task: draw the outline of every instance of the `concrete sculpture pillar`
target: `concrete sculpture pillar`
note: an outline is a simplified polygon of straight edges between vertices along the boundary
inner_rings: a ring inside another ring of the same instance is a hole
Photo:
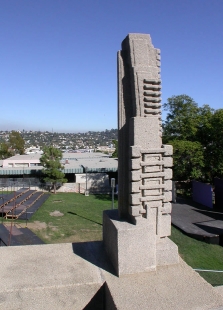
[[[178,251],[176,245],[167,238],[171,233],[171,221],[172,175],[172,146],[162,144],[161,117],[161,110],[160,50],[154,48],[149,34],[129,34],[122,43],[122,50],[118,52],[118,128],[119,132],[118,139],[118,183],[119,187],[118,200],[118,213],[114,211],[104,211],[103,238],[106,250],[109,255],[118,275],[155,270],[158,265],[174,264],[178,262]]]

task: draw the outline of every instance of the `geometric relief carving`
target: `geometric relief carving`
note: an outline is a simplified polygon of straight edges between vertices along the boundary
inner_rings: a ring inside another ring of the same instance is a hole
[[[162,145],[161,98],[160,55],[160,50],[153,47],[150,35],[144,34],[130,34],[122,41],[122,50],[118,52],[118,147],[119,151],[118,158],[118,211],[119,221],[112,214],[111,225],[103,225],[103,230],[109,229],[104,234],[108,251],[112,256],[113,263],[119,274],[131,273],[151,270],[155,270],[156,266],[171,264],[178,261],[178,254],[177,250],[166,237],[170,235],[171,221],[171,214],[172,166],[172,146]]]
[[[172,150],[171,146],[162,145],[161,108],[161,89],[160,66],[160,50],[153,47],[150,36],[138,34],[129,34],[123,42],[122,47],[123,52],[119,52],[118,56],[119,62],[119,147],[120,151],[119,160],[119,211],[121,217],[130,217],[135,224],[142,217],[149,219],[150,216],[156,214],[156,231],[158,236],[162,237],[169,233],[170,227],[170,214],[171,210],[170,203],[172,196],[171,192],[172,188]],[[156,211],[149,211],[153,209]]]

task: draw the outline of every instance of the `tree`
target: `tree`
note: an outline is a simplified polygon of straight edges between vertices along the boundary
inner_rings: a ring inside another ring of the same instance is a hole
[[[202,179],[203,175],[204,163],[204,151],[203,147],[199,142],[195,142],[182,140],[173,140],[169,143],[173,146],[174,153],[173,151],[173,161],[174,165],[173,168],[173,172],[174,180],[181,181],[191,180],[196,179]]]
[[[196,140],[198,141],[204,146],[208,145],[211,141],[212,139],[211,134],[211,130],[212,124],[211,126],[213,115],[215,112],[215,110],[209,107],[211,106],[207,105],[203,105],[203,106],[199,108],[198,116],[197,131],[196,136]]]
[[[24,154],[24,150],[25,142],[19,132],[15,131],[12,131],[9,136],[9,146],[13,151],[15,154],[18,153],[21,155],[22,154]]]
[[[115,151],[112,153],[112,157],[114,158],[118,158],[118,140],[112,140],[112,144],[113,143],[115,147]]]
[[[163,125],[163,142],[165,143],[171,140],[175,140],[176,139],[181,140],[185,140],[196,141],[195,137],[197,132],[198,116],[199,109],[197,103],[190,97],[186,95],[180,95],[178,96],[173,96],[167,99],[167,103],[164,103],[163,108],[168,111],[167,115],[166,120]]]
[[[10,157],[14,154],[9,150],[9,147],[7,143],[3,142],[4,143],[0,143],[0,159],[5,159]]]
[[[203,136],[205,136],[205,140],[202,136],[202,141],[205,148],[206,173],[206,178],[212,181],[214,177],[223,178],[223,109],[217,109],[212,115],[208,124],[204,130]]]
[[[174,149],[173,158],[174,156],[174,179],[183,180],[188,180],[194,178],[198,179],[200,178],[206,182],[213,182],[213,177],[223,177],[223,109],[214,110],[208,105],[198,106],[191,97],[184,95],[173,96],[166,101],[168,102],[164,104],[164,109],[168,111],[167,118],[163,125],[163,142],[167,144],[172,144]]]
[[[43,172],[45,176],[44,179],[45,182],[49,182],[52,183],[54,192],[56,195],[56,187],[57,183],[64,183],[68,180],[64,178],[65,176],[61,169],[63,169],[63,167],[60,162],[62,158],[62,152],[58,149],[51,146],[47,147],[43,147],[43,154],[40,159],[40,161],[44,168],[45,168]]]

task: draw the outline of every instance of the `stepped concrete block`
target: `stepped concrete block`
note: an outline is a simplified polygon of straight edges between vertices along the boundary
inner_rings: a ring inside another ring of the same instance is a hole
[[[153,231],[153,227],[147,219],[141,219],[140,225],[134,225],[125,221],[119,221],[117,210],[112,210],[110,211],[104,211],[103,218],[103,240],[105,247],[105,249],[115,269],[118,276],[126,274],[132,274],[140,272],[154,271],[156,268],[156,256],[155,252],[156,242],[155,235]]]

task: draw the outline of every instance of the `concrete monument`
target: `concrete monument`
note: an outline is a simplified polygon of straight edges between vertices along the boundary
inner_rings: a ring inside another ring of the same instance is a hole
[[[160,94],[159,51],[153,48],[149,35],[131,34],[123,42],[122,51],[118,54],[119,62],[119,210],[105,211],[103,227],[104,245],[115,268],[117,275],[132,274],[128,276],[119,277],[115,276],[102,246],[102,242],[87,242],[17,246],[12,247],[0,246],[0,255],[2,263],[0,265],[0,278],[5,280],[0,281],[0,309],[19,310],[37,310],[48,309],[59,310],[106,309],[133,310],[137,309],[164,310],[178,309],[183,310],[194,310],[223,309],[223,286],[213,287],[203,279],[180,258],[178,265],[178,255],[177,248],[167,237],[170,233],[170,213],[171,155],[172,149],[168,146],[163,146],[161,141],[160,120]],[[150,270],[156,270],[156,272],[142,273]]]
[[[171,221],[172,177],[172,146],[162,144],[161,118],[161,110],[160,50],[153,47],[150,36],[146,34],[129,34],[122,43],[122,50],[118,52],[118,127],[119,131],[118,142],[118,170],[119,200],[118,211],[108,211],[104,212],[103,238],[106,250],[109,255],[118,275],[155,270],[157,265],[165,265],[178,263],[178,251],[176,245],[167,238],[171,233]]]

